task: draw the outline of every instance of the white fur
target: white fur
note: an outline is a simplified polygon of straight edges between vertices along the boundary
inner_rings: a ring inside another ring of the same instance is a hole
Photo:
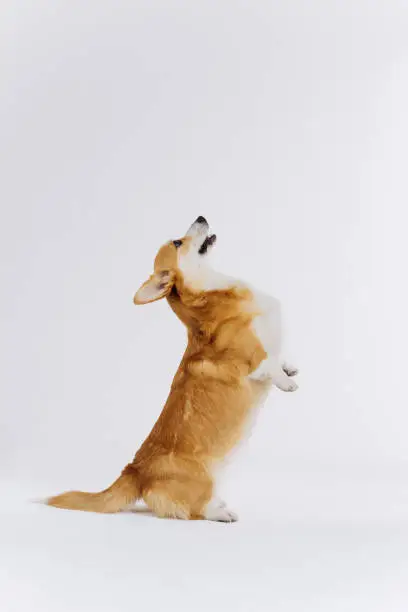
[[[238,518],[237,514],[227,508],[224,502],[222,502],[217,498],[213,498],[207,505],[204,512],[204,517],[208,520],[212,521],[225,522],[236,522]]]
[[[282,344],[282,325],[281,306],[279,301],[272,297],[252,289],[253,299],[252,307],[261,313],[253,320],[253,329],[258,338],[261,342],[266,353],[267,357],[260,365],[250,376],[253,379],[262,380],[269,377],[277,387],[284,391],[294,391],[298,388],[296,383],[287,373],[283,368],[284,363],[281,358]],[[288,368],[291,372],[293,368]]]

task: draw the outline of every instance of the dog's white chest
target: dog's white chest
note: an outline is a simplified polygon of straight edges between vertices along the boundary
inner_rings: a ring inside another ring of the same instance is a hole
[[[252,327],[254,332],[261,343],[267,355],[255,371],[251,373],[250,378],[260,380],[270,377],[276,371],[281,351],[282,337],[281,309],[279,301],[274,298],[257,291],[253,291],[253,302],[252,306],[255,312],[259,313],[255,317],[252,323]]]
[[[276,299],[253,288],[242,282],[214,271],[210,267],[202,271],[202,275],[199,280],[199,287],[209,291],[232,288],[249,289],[251,293],[251,300],[245,303],[244,309],[255,314],[252,324],[252,328],[267,354],[267,358],[263,360],[259,367],[250,375],[252,379],[264,379],[276,374],[281,351],[282,338],[281,311],[280,302]]]
[[[282,334],[281,309],[279,300],[256,291],[254,293],[254,302],[253,307],[255,311],[260,313],[254,319],[252,325],[255,333],[262,344],[264,349],[268,356],[277,355],[281,352]]]

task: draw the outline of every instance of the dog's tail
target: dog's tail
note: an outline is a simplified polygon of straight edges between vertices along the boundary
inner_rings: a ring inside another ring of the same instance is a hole
[[[140,497],[141,489],[137,472],[126,467],[119,478],[108,488],[103,491],[96,493],[91,493],[76,491],[66,492],[56,496],[46,499],[45,504],[59,508],[104,513],[115,513],[127,508]]]

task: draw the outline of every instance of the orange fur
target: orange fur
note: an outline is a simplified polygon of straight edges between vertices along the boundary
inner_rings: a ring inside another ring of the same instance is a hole
[[[189,519],[204,518],[204,508],[213,496],[212,467],[225,457],[241,438],[249,412],[270,383],[248,379],[248,375],[257,368],[266,355],[251,326],[254,314],[249,314],[242,304],[252,298],[249,290],[236,288],[226,290],[196,291],[187,286],[177,265],[177,253],[173,243],[168,243],[161,248],[155,260],[154,273],[135,295],[135,303],[144,303],[166,297],[171,308],[188,329],[188,345],[173,381],[168,399],[153,429],[131,462],[112,486],[100,493],[69,492],[48,499],[47,504],[58,507],[99,512],[118,512],[141,497],[157,516]],[[183,241],[183,249],[189,249],[189,237]]]

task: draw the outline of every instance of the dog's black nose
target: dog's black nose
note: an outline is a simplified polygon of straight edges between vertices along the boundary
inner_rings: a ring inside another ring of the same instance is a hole
[[[201,215],[197,217],[196,222],[197,223],[203,224],[207,224],[207,220],[205,219],[206,218],[205,217],[201,216]]]

